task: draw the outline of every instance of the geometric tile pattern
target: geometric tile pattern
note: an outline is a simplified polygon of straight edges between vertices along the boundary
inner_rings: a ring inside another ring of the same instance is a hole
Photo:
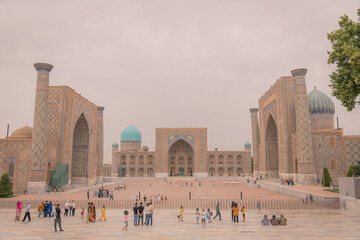
[[[358,161],[360,161],[360,137],[350,137],[350,136],[344,138],[345,147],[346,151],[345,152],[346,156],[347,168],[346,170],[348,170],[349,166],[352,165],[357,165]]]

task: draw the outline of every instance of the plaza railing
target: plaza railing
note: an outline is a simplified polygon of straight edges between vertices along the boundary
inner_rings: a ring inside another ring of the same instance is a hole
[[[303,202],[302,200],[294,199],[278,200],[274,199],[272,200],[238,199],[228,200],[230,199],[191,199],[193,200],[185,199],[178,200],[170,200],[158,202],[156,200],[153,204],[155,209],[178,209],[182,206],[186,209],[194,209],[198,208],[203,209],[215,209],[216,205],[219,203],[221,209],[226,210],[231,210],[232,202],[236,202],[240,208],[244,205],[247,210],[257,210],[259,201],[261,209],[268,210],[299,210],[322,209],[345,209],[345,203],[337,199],[332,201],[325,201]],[[99,198],[95,199],[94,198],[89,200],[75,200],[77,209],[87,208],[89,202],[93,202],[98,209],[105,205],[107,209],[132,209],[136,201],[134,200],[112,200]],[[18,200],[14,199],[0,199],[0,209],[15,209]],[[30,202],[32,209],[36,209],[45,199],[21,199],[24,207],[26,202]],[[67,200],[50,200],[54,204],[60,204],[61,208],[63,208]]]

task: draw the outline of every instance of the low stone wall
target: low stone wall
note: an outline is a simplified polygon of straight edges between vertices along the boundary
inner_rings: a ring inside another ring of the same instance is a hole
[[[346,209],[355,210],[360,210],[360,199],[357,199],[353,197],[341,196],[340,197],[340,202],[343,202],[345,204],[346,208]]]
[[[249,199],[242,200],[236,199],[232,200],[214,199],[207,200],[201,199],[195,199],[191,200],[187,199],[181,200],[170,200],[159,202],[153,202],[155,209],[178,209],[182,206],[186,209],[191,209],[202,208],[207,209],[209,208],[214,210],[218,202],[221,209],[226,210],[232,209],[231,208],[232,201],[238,203],[239,207],[245,206],[246,210],[257,210],[258,201],[259,202],[262,210],[297,210],[320,209],[334,209],[345,208],[338,200],[330,202],[331,201],[316,201],[312,203],[304,203],[300,200],[248,200]],[[108,209],[132,209],[135,203],[135,200],[120,200],[98,199],[92,199],[91,201],[99,208],[104,205]],[[11,199],[0,199],[0,209],[15,209],[17,200]],[[37,208],[44,199],[37,200],[22,200],[24,208],[26,206],[25,202],[29,201],[33,210],[36,210]],[[76,201],[76,206],[78,210],[83,208],[86,209],[89,201],[87,200]],[[50,200],[54,204],[60,203],[61,208],[64,208],[65,200]]]

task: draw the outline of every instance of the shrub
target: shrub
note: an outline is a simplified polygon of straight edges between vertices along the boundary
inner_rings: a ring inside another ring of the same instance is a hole
[[[10,178],[7,173],[5,173],[1,176],[0,185],[0,198],[8,197],[13,195],[12,186],[12,182],[11,184]]]
[[[330,182],[332,182],[332,179],[329,172],[327,168],[324,168],[323,171],[323,176],[321,180],[322,186],[330,187],[328,186],[330,186]]]

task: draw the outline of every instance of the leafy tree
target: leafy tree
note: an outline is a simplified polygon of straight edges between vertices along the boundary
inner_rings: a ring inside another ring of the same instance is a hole
[[[10,178],[7,173],[3,173],[5,174],[2,174],[0,182],[0,198],[8,197],[13,195],[12,186],[12,182],[11,184]]]
[[[332,95],[341,101],[343,106],[345,106],[349,112],[354,109],[356,104],[360,103],[360,99],[357,99],[360,93],[360,22],[353,22],[346,14],[340,18],[339,24],[340,28],[328,34],[328,39],[332,45],[332,51],[328,51],[329,56],[328,60],[328,64],[337,64],[337,69],[330,74],[331,82],[330,86],[333,90]],[[360,19],[360,10],[358,8],[357,13]]]
[[[352,177],[353,175],[353,169],[354,171],[355,176],[359,176],[360,174],[360,161],[358,161],[358,165],[357,166],[355,165],[351,165],[349,168],[347,175],[347,177]]]
[[[324,186],[328,187],[330,186],[330,182],[332,182],[332,179],[329,172],[327,168],[324,168],[323,171],[323,176],[321,182],[323,187]]]

